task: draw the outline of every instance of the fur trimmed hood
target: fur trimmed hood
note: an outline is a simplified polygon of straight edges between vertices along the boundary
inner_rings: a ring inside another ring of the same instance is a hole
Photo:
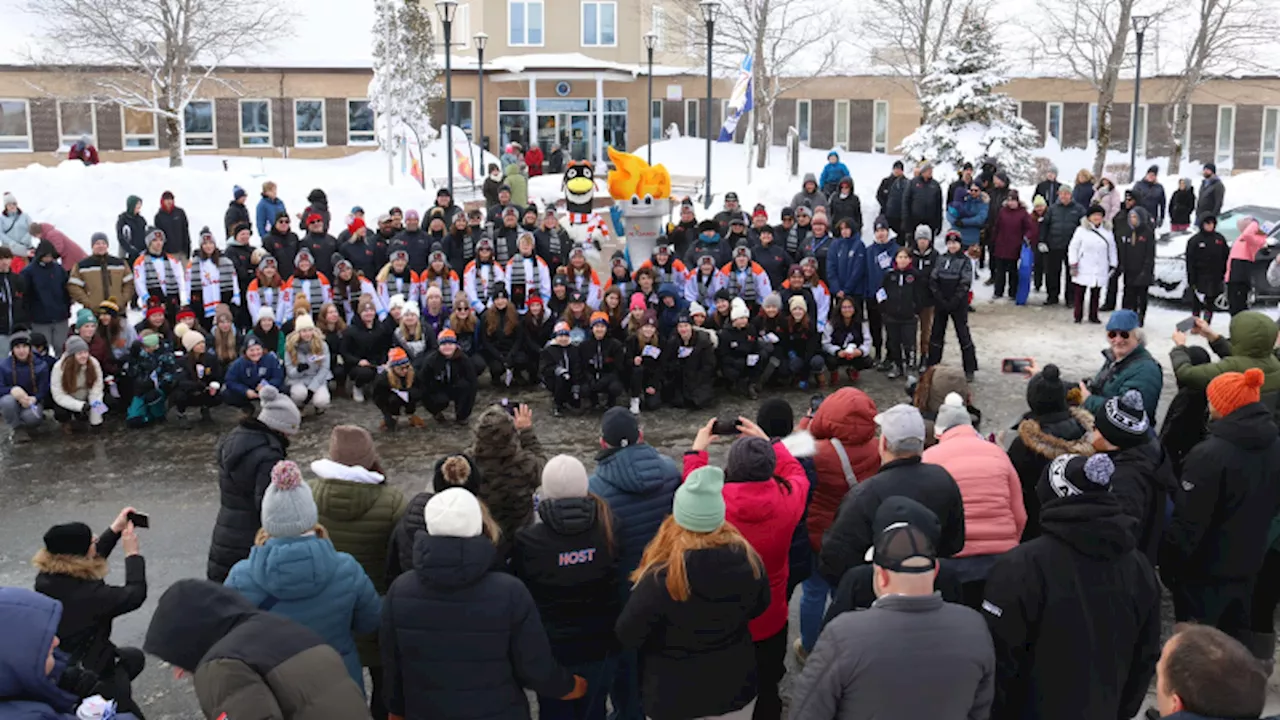
[[[801,430],[784,437],[780,441],[787,450],[796,458],[812,457],[816,455],[817,449],[816,441],[813,435],[807,430]]]
[[[386,478],[381,474],[359,466],[347,466],[328,459],[322,459],[311,462],[311,471],[319,478],[344,481],[365,484],[382,484]]]
[[[49,553],[46,549],[40,549],[32,559],[32,564],[40,573],[55,575],[63,575],[82,580],[93,581],[101,581],[108,575],[109,571],[108,563],[106,558],[58,554]]]
[[[1074,407],[1069,409],[1070,416],[1085,429],[1085,434],[1076,440],[1065,440],[1044,431],[1038,421],[1032,418],[1025,419],[1017,426],[1018,436],[1026,447],[1033,452],[1047,459],[1051,460],[1065,454],[1093,455],[1094,450],[1089,439],[1089,433],[1094,430],[1095,425],[1093,415],[1082,408]]]

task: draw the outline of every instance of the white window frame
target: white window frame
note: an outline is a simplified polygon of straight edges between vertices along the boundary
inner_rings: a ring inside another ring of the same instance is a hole
[[[697,138],[701,136],[698,133],[703,126],[704,119],[701,116],[700,100],[693,98],[686,98],[684,102],[684,118],[685,136]],[[691,107],[695,116],[695,121],[690,124],[690,111]]]
[[[649,135],[649,143],[664,139],[665,125],[665,105],[663,100],[656,98],[652,100],[649,111],[648,124],[650,128]],[[653,122],[655,117],[659,120],[656,130],[656,136],[654,136]],[[654,111],[656,107],[657,112]]]
[[[545,45],[547,32],[545,0],[507,0],[507,39],[509,47],[541,47]],[[512,42],[511,14],[515,3],[521,4],[524,12],[524,35],[523,42]],[[529,13],[530,5],[536,3],[541,14],[541,31],[542,35],[541,42],[533,43],[529,41]]]
[[[5,141],[10,141],[25,140],[27,148],[0,148],[0,153],[4,153],[33,152],[34,148],[32,131],[31,116],[31,109],[30,100],[23,98],[0,98],[0,102],[18,102],[22,103],[25,109],[26,123],[26,132],[25,137],[21,136],[0,136],[0,140]]]
[[[91,124],[91,130],[90,135],[92,142],[95,146],[98,144],[96,114],[96,103],[90,101],[82,102],[58,100],[56,104],[57,122],[59,141],[59,152],[69,150],[72,145],[79,140],[81,135],[77,134],[73,137],[64,131],[61,111],[64,104],[87,105],[89,109]]]
[[[216,103],[214,99],[197,98],[189,101],[188,106],[195,103],[208,103],[210,107],[210,115],[212,123],[212,130],[208,133],[187,133],[185,125],[185,106],[183,112],[183,143],[187,150],[217,150],[217,124]],[[191,145],[189,141],[193,138],[210,140],[210,144],[204,145]]]
[[[293,131],[294,147],[303,148],[327,147],[327,110],[325,98],[294,98],[293,103],[293,116],[294,126]],[[309,138],[316,137],[317,131],[300,132],[298,128],[298,104],[305,103],[319,102],[321,110],[320,114],[321,128],[318,132],[320,142],[301,142],[301,136],[305,135]]]
[[[1138,117],[1140,120],[1139,127],[1140,133],[1133,133],[1137,136],[1132,138],[1136,152],[1136,157],[1146,160],[1149,135],[1149,123],[1150,117],[1148,104],[1142,102],[1138,107]],[[1133,118],[1131,118],[1131,134],[1133,131],[1132,126]],[[1140,138],[1141,142],[1137,142]]]
[[[1235,105],[1218,105],[1216,112],[1214,151],[1213,155],[1215,163],[1220,167],[1229,168],[1233,166],[1234,156],[1234,146],[1237,115],[1237,109]],[[1231,116],[1230,131],[1227,153],[1221,153],[1222,117],[1224,110],[1229,110]]]
[[[470,29],[470,7],[468,3],[459,3],[456,9],[452,29],[452,45],[454,49],[469,49],[472,36]],[[435,12],[434,17],[439,21],[439,14]],[[438,37],[443,37],[442,31]]]
[[[152,120],[153,131],[149,134],[128,134],[125,114],[130,108],[120,106],[121,120],[122,146],[124,151],[131,152],[138,151],[145,152],[159,150],[158,137],[158,121],[154,114],[138,110],[134,111],[150,116]],[[151,144],[147,146],[129,146],[130,141],[141,141],[151,139]]]
[[[368,139],[361,139],[357,140],[352,138],[353,132],[351,126],[351,115],[352,103],[359,102],[369,103],[368,98],[346,98],[346,105],[347,131],[347,146],[373,146],[377,145],[376,125],[376,116],[375,119],[375,127],[368,131],[356,131],[363,135],[368,134]]]
[[[850,142],[850,112],[851,108],[849,100],[846,99],[842,100],[835,100],[833,115],[833,146],[846,150],[848,149]],[[842,107],[844,112],[844,121],[842,124],[840,118]]]
[[[270,99],[262,98],[242,98],[238,100],[237,113],[237,127],[240,148],[263,148],[272,146],[273,128],[274,121]],[[264,103],[267,109],[267,132],[245,132],[243,122],[243,108],[248,103]],[[246,142],[246,138],[265,138],[265,143]]]
[[[797,99],[795,109],[795,122],[800,141],[807,146],[810,145],[812,136],[812,101],[809,99]],[[801,106],[808,108],[805,114],[803,127],[801,121]]]
[[[1259,151],[1259,169],[1268,168],[1274,168],[1280,165],[1280,106],[1264,106]],[[1274,113],[1276,118],[1272,136],[1272,149],[1269,154],[1266,150],[1267,128],[1267,113]],[[1266,163],[1270,156],[1270,164]]]
[[[580,46],[586,48],[617,47],[618,39],[619,20],[617,2],[613,0],[580,0]],[[613,43],[602,43],[605,27],[602,21],[602,10],[605,5],[612,6],[613,10]],[[590,4],[596,6],[596,43],[587,43],[586,7]]]
[[[889,130],[891,121],[890,110],[890,105],[888,100],[875,100],[873,106],[872,139],[872,152],[879,153],[888,153]],[[884,138],[883,142],[878,142],[876,138],[878,134],[876,124],[879,117],[878,109],[882,106],[885,108],[884,113]]]
[[[1046,102],[1045,119],[1045,142],[1049,137],[1053,137],[1061,145],[1062,141],[1065,112],[1064,104],[1059,102]],[[1055,107],[1058,113],[1058,133],[1056,136],[1052,134],[1052,115]]]
[[[664,52],[666,49],[666,15],[665,8],[655,3],[651,8],[651,15],[650,20],[651,26],[650,30],[654,33],[656,40],[654,47],[654,52]]]

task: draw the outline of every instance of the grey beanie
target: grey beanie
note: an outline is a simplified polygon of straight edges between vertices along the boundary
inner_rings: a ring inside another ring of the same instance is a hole
[[[290,397],[281,397],[279,392],[274,386],[265,385],[260,392],[261,408],[257,416],[258,420],[271,429],[286,435],[294,435],[299,431],[301,419],[299,410]]]
[[[741,437],[734,441],[729,450],[726,467],[726,482],[758,482],[768,480],[773,477],[776,466],[776,455],[770,442],[762,438],[750,436]]]
[[[781,296],[775,292],[771,292],[764,300],[762,304],[765,307],[771,307],[780,310],[782,309],[782,303]]]
[[[283,460],[276,463],[271,472],[271,482],[266,491],[262,502],[261,517],[262,528],[272,537],[280,538],[300,536],[314,529],[318,521],[318,512],[311,488],[303,481],[299,467],[293,461]]]
[[[958,393],[952,392],[947,395],[943,404],[937,412],[935,423],[935,430],[937,434],[941,434],[950,429],[959,426],[972,424],[972,419],[962,397]]]
[[[82,338],[77,335],[71,335],[66,341],[64,345],[64,356],[72,356],[79,352],[90,350],[87,343]]]
[[[914,239],[918,240],[921,239],[933,239],[933,232],[931,227],[924,224],[919,224],[914,231]]]

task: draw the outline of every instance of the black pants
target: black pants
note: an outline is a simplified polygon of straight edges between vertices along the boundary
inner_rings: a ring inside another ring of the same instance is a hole
[[[870,329],[872,346],[878,356],[883,346],[882,337],[882,331],[883,323],[878,302],[873,298],[865,298],[859,297],[855,298],[856,316],[858,320],[867,322]]]
[[[172,403],[179,413],[185,413],[189,407],[207,408],[217,407],[222,404],[223,399],[221,394],[209,394],[206,390],[188,391],[178,389],[172,395]]]
[[[948,318],[954,324],[956,335],[961,347],[963,368],[967,374],[977,370],[976,350],[972,340],[968,324],[968,307],[962,303],[960,307],[953,309],[936,307],[930,343],[929,366],[936,365],[942,362],[946,328]]]
[[[450,404],[454,405],[456,418],[459,422],[466,421],[473,411],[477,394],[477,386],[455,380],[453,384],[439,392],[433,392],[426,395],[423,400],[423,406],[428,413],[435,415],[444,411]]]
[[[99,685],[93,688],[106,699],[115,701],[119,712],[132,713],[141,720],[145,717],[132,696],[131,682],[143,671],[145,664],[145,655],[141,649],[130,647],[117,647],[112,665],[99,675]]]
[[[1109,278],[1106,290],[1106,296],[1102,308],[1103,311],[1111,311],[1115,309],[1118,295],[1119,295],[1119,285],[1120,277],[1118,272],[1113,272]]]
[[[394,429],[396,425],[396,417],[401,414],[411,416],[416,413],[417,405],[417,399],[411,392],[407,403],[392,391],[386,397],[382,397],[375,400],[375,405],[381,412],[388,429]]]
[[[905,371],[904,364],[913,364],[916,353],[916,318],[906,321],[886,321],[887,349],[888,359],[897,365],[900,371]]]
[[[1262,567],[1255,581],[1251,604],[1251,630],[1256,633],[1275,634],[1274,614],[1280,601],[1280,551],[1272,549],[1266,553]]]
[[[782,720],[782,702],[779,695],[778,687],[785,674],[785,659],[788,646],[787,639],[788,634],[786,624],[780,631],[771,637],[754,643],[757,670],[758,692],[756,704],[753,713],[753,720]]]
[[[372,686],[372,690],[369,697],[370,703],[370,710],[373,720],[387,720],[388,714],[386,703],[385,675],[383,667],[368,667]]]
[[[1089,294],[1089,320],[1092,322],[1098,322],[1099,302],[1099,297],[1101,293],[1101,288],[1087,288],[1083,286],[1075,285],[1074,310],[1074,320],[1078,323],[1082,321],[1084,301],[1085,294]]]
[[[554,404],[559,407],[571,404],[575,406],[579,405],[581,387],[571,378],[565,378],[549,372],[543,379],[543,383],[552,394]]]
[[[1044,256],[1044,277],[1047,303],[1057,304],[1060,300],[1064,304],[1071,301],[1071,291],[1072,285],[1070,272],[1067,262],[1067,254],[1065,250],[1055,250],[1051,249]],[[1064,276],[1066,280],[1066,287],[1062,287]]]
[[[1226,580],[1211,584],[1176,583],[1170,588],[1174,606],[1176,622],[1192,621],[1213,626],[1249,645],[1245,632],[1252,627],[1251,603],[1254,590],[1254,579],[1244,580]]]
[[[780,359],[780,364],[789,379],[799,382],[811,380],[815,374],[819,375],[825,370],[826,366],[823,356],[818,355],[808,358],[797,355],[793,356],[788,355]]]
[[[758,383],[765,362],[762,357],[754,366],[748,366],[745,359],[738,360],[728,359],[721,365],[721,374],[731,385],[748,384]]]
[[[597,404],[600,395],[605,395],[607,402],[606,407],[611,407],[615,405],[619,396],[623,395],[624,389],[621,379],[614,373],[606,373],[594,379],[588,379],[586,387],[589,403],[593,406]]]
[[[973,580],[961,583],[961,590],[964,605],[980,612],[984,597],[986,578],[977,580]]]
[[[1032,274],[1033,278],[1033,286],[1036,291],[1040,290],[1043,284],[1045,268],[1046,253],[1041,253],[1037,246],[1034,250],[1033,270]]]
[[[1239,313],[1248,310],[1248,296],[1250,288],[1250,283],[1246,282],[1227,282],[1227,294],[1230,314],[1234,316]]]
[[[60,423],[76,422],[88,424],[89,420],[89,414],[87,410],[79,412],[73,412],[55,403],[52,408],[55,420]]]
[[[1139,315],[1140,325],[1145,324],[1145,315],[1148,303],[1148,294],[1149,288],[1146,286],[1137,286],[1126,283],[1123,293],[1122,300],[1122,307],[1134,311]]]
[[[705,388],[687,387],[683,377],[683,373],[678,370],[665,381],[661,390],[664,403],[673,407],[687,409],[702,409],[710,407],[715,404],[716,397],[715,393],[707,391]],[[708,379],[705,386],[711,385]]]
[[[1211,324],[1213,316],[1215,311],[1217,299],[1221,295],[1221,291],[1212,293],[1204,292],[1204,300],[1202,303],[1197,293],[1198,289],[1192,286],[1192,295],[1191,299],[1192,309],[1192,315],[1196,317],[1202,317],[1206,322]]]
[[[873,362],[870,358],[865,356],[852,359],[843,358],[836,355],[825,355],[825,364],[828,370],[832,372],[836,372],[843,367],[851,368],[856,371],[860,371],[872,367]]]
[[[643,410],[656,410],[662,406],[662,391],[659,372],[647,373],[638,368],[633,368],[630,375],[629,386],[630,397],[641,399],[641,406]],[[646,389],[652,387],[656,391],[651,395],[647,393]]]
[[[1015,296],[1017,291],[1018,277],[1018,260],[1003,259],[991,257],[992,276],[994,280],[994,298],[1000,298],[1004,296],[1007,282],[1010,297]]]
[[[377,369],[373,366],[362,366],[356,365],[348,369],[348,378],[353,385],[367,391],[377,377]]]

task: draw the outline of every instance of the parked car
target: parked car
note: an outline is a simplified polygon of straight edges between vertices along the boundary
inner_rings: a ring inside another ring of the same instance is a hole
[[[1229,245],[1235,242],[1241,231],[1237,226],[1238,218],[1250,216],[1258,220],[1263,230],[1268,236],[1268,241],[1256,256],[1252,290],[1249,300],[1251,305],[1258,300],[1280,300],[1280,286],[1273,286],[1266,280],[1266,269],[1280,253],[1280,208],[1248,205],[1226,210],[1218,216],[1217,230],[1226,240]],[[1164,234],[1157,238],[1155,269],[1155,281],[1150,290],[1151,296],[1190,305],[1192,298],[1186,279],[1185,255],[1187,242],[1198,229],[1194,227],[1186,231]],[[1215,303],[1220,311],[1228,310],[1226,294],[1222,293]]]

